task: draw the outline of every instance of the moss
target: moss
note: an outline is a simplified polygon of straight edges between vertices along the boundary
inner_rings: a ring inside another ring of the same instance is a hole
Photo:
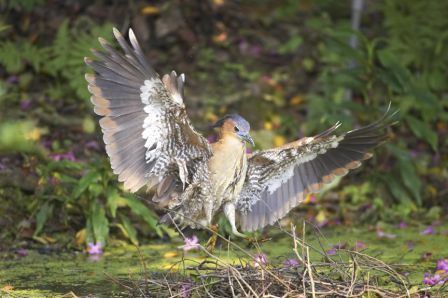
[[[71,291],[79,296],[91,294],[103,294],[120,293],[120,288],[107,276],[112,276],[119,279],[136,280],[141,276],[143,268],[143,261],[148,271],[153,272],[175,268],[181,271],[182,267],[175,264],[183,259],[189,259],[188,263],[195,264],[205,259],[205,255],[198,252],[190,252],[184,253],[176,248],[180,243],[143,245],[138,249],[134,246],[124,246],[108,248],[105,254],[96,260],[91,257],[81,253],[68,253],[44,255],[40,254],[36,251],[30,251],[28,256],[13,260],[3,259],[0,265],[0,290],[8,285],[13,287],[11,293],[19,297],[24,296],[41,297],[66,294]],[[420,235],[421,227],[413,227],[393,230],[397,237],[393,239],[378,238],[375,232],[367,227],[355,228],[338,227],[322,230],[325,237],[320,239],[325,250],[330,249],[334,244],[345,243],[347,248],[353,247],[358,240],[366,244],[365,253],[378,258],[390,264],[398,264],[401,271],[409,273],[409,278],[412,284],[421,284],[424,272],[434,270],[435,262],[440,258],[448,256],[447,236],[441,235]],[[280,263],[286,258],[294,258],[292,240],[282,232],[271,229],[271,241],[259,243],[256,248],[251,247],[248,251],[255,253],[260,250],[267,255],[271,263]],[[217,249],[214,254],[230,263],[238,263],[242,260],[246,262],[253,262],[243,252],[233,248],[229,250],[224,244],[222,249]],[[321,247],[315,233],[311,231],[306,236],[306,241],[315,248]],[[322,260],[322,256],[311,249],[312,260],[317,261]],[[238,244],[244,247],[248,246],[247,242],[239,240]],[[437,228],[437,230],[448,230],[448,225]],[[413,249],[409,250],[408,246],[409,241],[413,242]],[[427,258],[421,259],[425,253]]]

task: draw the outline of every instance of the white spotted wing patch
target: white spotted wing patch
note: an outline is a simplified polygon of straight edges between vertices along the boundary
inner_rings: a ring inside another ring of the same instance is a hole
[[[189,121],[182,98],[185,79],[184,75],[177,76],[175,72],[168,75],[166,85],[149,64],[131,29],[129,33],[130,45],[118,30],[114,29],[114,34],[121,48],[119,51],[105,40],[100,38],[100,42],[104,51],[92,50],[97,59],[86,58],[85,61],[96,73],[87,75],[88,89],[92,94],[91,100],[94,105],[94,111],[101,117],[100,124],[103,132],[106,151],[110,158],[111,166],[119,181],[124,182],[124,188],[134,192],[145,186],[151,187],[158,183],[168,176],[170,182],[180,180],[185,184],[192,182],[199,183],[199,178],[191,180],[191,176],[197,177],[194,172],[204,166],[211,155],[211,150],[207,140],[194,130]]]
[[[144,85],[140,87],[141,94],[140,95],[141,100],[143,104],[148,105],[153,104],[156,99],[158,94],[163,86],[159,79],[157,78],[152,78],[144,81]]]

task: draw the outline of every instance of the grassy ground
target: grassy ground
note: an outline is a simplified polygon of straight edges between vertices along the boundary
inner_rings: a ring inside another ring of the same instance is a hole
[[[203,252],[197,251],[184,252],[177,248],[183,244],[179,242],[165,243],[160,242],[139,247],[126,246],[116,243],[101,256],[97,257],[72,252],[58,253],[42,250],[29,250],[27,256],[11,258],[4,255],[0,264],[0,294],[9,294],[13,297],[45,297],[70,293],[80,296],[91,294],[98,295],[125,294],[126,290],[113,281],[114,279],[131,281],[141,280],[142,276],[156,272],[167,271],[185,273],[184,266],[196,264],[208,258]],[[435,235],[421,235],[420,231],[425,227],[416,226],[399,229],[390,227],[396,238],[380,238],[375,231],[367,227],[348,228],[344,227],[324,229],[321,237],[317,231],[309,231],[305,237],[310,246],[310,261],[320,263],[323,259],[321,252],[333,253],[332,248],[351,249],[361,243],[358,250],[394,266],[396,270],[408,278],[408,288],[415,288],[415,286],[423,287],[422,281],[424,272],[433,272],[437,260],[448,255],[447,236],[442,233],[448,229],[448,224],[437,227]],[[251,254],[265,253],[270,266],[280,266],[285,259],[295,258],[292,238],[276,228],[272,228],[269,240],[250,245],[245,241],[235,242]],[[232,265],[245,264],[253,265],[253,260],[242,251],[234,247],[229,249],[224,241],[214,252],[216,256]],[[337,253],[331,258],[339,258]]]

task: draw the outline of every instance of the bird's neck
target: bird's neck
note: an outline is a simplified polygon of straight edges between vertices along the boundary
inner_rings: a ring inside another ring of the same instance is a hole
[[[218,135],[218,143],[219,143],[224,146],[232,146],[239,149],[243,147],[245,147],[245,142],[242,140],[232,132],[222,131],[220,131]]]
[[[244,179],[247,167],[247,159],[245,145],[237,135],[233,134],[225,134],[220,134],[218,141],[212,144],[213,155],[209,160],[208,164],[211,176],[211,182],[213,194],[220,201],[226,198],[233,200],[241,189]]]

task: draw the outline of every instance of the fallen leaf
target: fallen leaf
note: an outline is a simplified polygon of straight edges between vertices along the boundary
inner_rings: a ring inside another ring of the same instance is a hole
[[[171,252],[167,252],[162,256],[165,258],[172,258],[178,256],[178,253],[173,251],[169,251]]]
[[[82,229],[78,231],[75,236],[75,244],[78,246],[80,246],[84,244],[86,239],[86,229]]]
[[[222,43],[226,41],[228,36],[226,32],[223,32],[217,35],[213,36],[213,41],[216,43]]]
[[[141,13],[144,15],[153,15],[158,14],[160,13],[160,9],[158,7],[149,5],[147,6],[146,6],[141,9]]]
[[[268,130],[272,130],[273,128],[273,126],[271,122],[267,121],[265,122],[264,123],[264,129]]]
[[[278,135],[276,136],[275,136],[273,140],[274,146],[278,147],[283,145],[287,142],[286,141],[285,137]]]
[[[297,95],[293,97],[292,97],[289,102],[291,106],[297,106],[301,105],[304,101],[303,97],[301,95]]]
[[[39,128],[34,128],[26,133],[25,134],[25,138],[26,140],[37,141],[39,140],[41,136],[41,132]]]
[[[5,292],[10,291],[11,291],[15,288],[11,285],[7,285],[3,287],[2,286],[1,291],[7,291]]]

